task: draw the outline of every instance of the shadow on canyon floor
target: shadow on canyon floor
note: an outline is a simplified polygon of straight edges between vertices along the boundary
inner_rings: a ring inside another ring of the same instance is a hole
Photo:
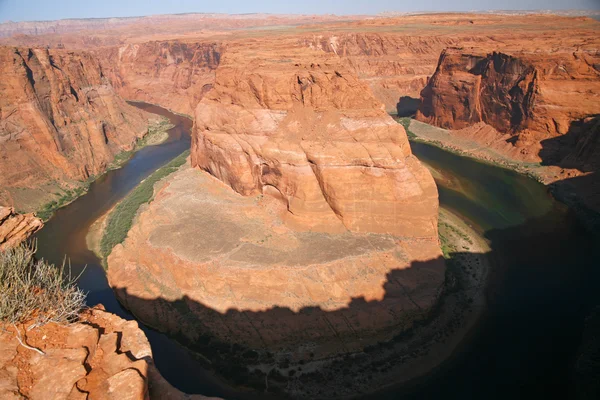
[[[590,355],[584,344],[586,319],[600,302],[599,235],[590,233],[581,222],[581,213],[554,202],[551,210],[528,216],[514,204],[514,216],[495,224],[483,233],[491,249],[486,255],[492,265],[484,293],[486,306],[480,319],[448,360],[422,377],[406,384],[393,385],[394,381],[402,381],[404,363],[426,372],[431,365],[408,364],[409,360],[421,360],[433,351],[431,344],[449,342],[465,321],[451,312],[452,317],[429,332],[425,327],[442,316],[452,293],[465,293],[453,307],[468,310],[474,306],[465,277],[476,269],[480,254],[456,250],[451,255],[442,301],[430,312],[424,312],[417,307],[407,315],[405,309],[407,299],[413,304],[426,304],[417,296],[423,287],[407,290],[408,283],[439,268],[441,259],[413,263],[409,269],[391,271],[383,284],[385,295],[381,300],[369,301],[355,297],[346,308],[328,311],[314,306],[297,311],[279,307],[257,312],[231,309],[221,313],[187,297],[175,300],[138,298],[127,294],[127,288],[116,289],[117,296],[141,320],[163,331],[202,355],[203,364],[236,386],[251,389],[231,392],[208,389],[192,376],[173,376],[157,359],[157,365],[170,382],[186,392],[240,398],[280,398],[302,392],[309,398],[345,397],[423,399],[508,398],[593,398],[598,392],[597,372],[599,368],[596,355]],[[573,153],[587,175],[556,182],[557,187],[574,182],[585,186],[598,180],[598,117],[592,130],[573,127],[565,137],[545,140],[540,154],[545,165],[566,166]],[[323,355],[337,350],[357,353],[333,359],[316,371],[310,367]],[[307,345],[294,348],[282,345],[277,353],[265,349],[285,335]],[[477,215],[487,211],[466,195],[457,205],[462,209],[477,209]],[[378,336],[370,327],[384,320],[397,327]],[[441,203],[456,195],[452,190],[439,188]],[[575,152],[560,154],[566,140],[573,140]],[[366,395],[364,388],[388,386],[375,394]],[[264,372],[248,372],[247,365],[261,365]],[[415,328],[399,333],[398,326],[408,326],[412,320]],[[505,218],[507,213],[490,210],[496,218]],[[594,145],[585,150],[579,142]],[[226,344],[227,340],[237,340],[239,344]]]
[[[564,168],[576,169],[586,174],[584,175],[566,178],[551,185],[555,194],[558,198],[576,209],[587,222],[588,226],[596,232],[600,232],[600,114],[581,120],[575,121],[571,124],[567,133],[563,135],[541,141],[542,148],[539,154],[542,159],[542,165],[552,165]]]
[[[415,98],[408,96],[401,96],[396,106],[397,114],[398,117],[410,117],[414,116],[419,107],[421,103],[420,98]]]
[[[477,326],[459,346],[449,361],[430,374],[411,383],[385,389],[371,398],[396,398],[400,394],[405,398],[489,398],[558,396],[571,399],[581,374],[576,367],[585,318],[599,301],[598,238],[591,237],[570,212],[562,208],[510,228],[490,230],[484,234],[492,247],[488,255],[492,268],[485,294],[487,307]],[[223,314],[186,297],[175,301],[162,299],[148,300],[128,296],[125,288],[116,290],[127,308],[134,310],[139,319],[164,330],[211,361],[206,365],[235,384],[254,389],[254,394],[239,395],[239,398],[264,398],[264,390],[278,399],[296,388],[316,387],[308,397],[319,398],[353,395],[365,397],[363,389],[374,382],[378,388],[394,382],[392,377],[408,359],[427,355],[430,347],[427,343],[444,343],[462,323],[460,319],[451,319],[428,337],[415,337],[415,332],[440,313],[445,301],[430,313],[412,313],[417,328],[395,336],[393,340],[366,347],[355,356],[342,357],[316,372],[302,369],[306,361],[319,357],[309,345],[299,350],[274,352],[265,351],[263,346],[254,349],[238,344],[225,344],[222,339],[249,334],[267,342],[282,334],[296,333],[295,340],[318,343],[324,332],[330,332],[330,345],[342,350],[359,350],[362,338],[372,338],[369,326],[379,318],[390,318],[400,325],[409,321],[399,318],[406,293],[398,281],[408,282],[413,277],[439,265],[439,260],[414,263],[409,269],[390,271],[384,284],[385,296],[381,301],[367,301],[357,297],[344,309],[328,312],[314,306],[297,312],[278,307],[261,312],[230,310]],[[447,293],[466,288],[456,270],[471,261],[476,269],[477,254],[456,251],[449,260]],[[197,382],[184,382],[162,370],[169,380],[184,391],[203,393]],[[250,364],[268,365],[268,391],[264,372],[250,373],[243,367]],[[219,323],[224,333],[220,339],[205,334],[207,323],[214,331]],[[469,310],[472,300],[467,294],[458,305]],[[416,345],[407,349],[402,346],[407,340]],[[354,327],[349,325],[349,320],[361,322]],[[378,376],[386,376],[385,380],[378,382]]]

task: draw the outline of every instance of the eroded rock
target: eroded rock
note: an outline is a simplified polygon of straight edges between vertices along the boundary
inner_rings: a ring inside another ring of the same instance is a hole
[[[0,206],[0,252],[16,246],[28,239],[33,234],[42,228],[43,224],[42,220],[38,218],[33,214],[19,214],[15,213],[14,209],[10,207],[4,207]]]

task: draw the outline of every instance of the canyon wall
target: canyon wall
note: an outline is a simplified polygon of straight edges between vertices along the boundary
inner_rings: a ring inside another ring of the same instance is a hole
[[[407,99],[418,99],[420,91],[425,87],[428,77],[433,74],[439,54],[444,48],[455,45],[461,41],[457,38],[440,36],[434,37],[422,36],[416,31],[414,36],[401,35],[384,32],[380,33],[373,32],[331,33],[324,32],[299,39],[299,43],[309,48],[340,56],[347,68],[353,69],[359,78],[368,84],[371,90],[378,100],[384,103],[388,113],[413,114],[416,108],[416,103]],[[411,104],[402,104],[402,97]]]
[[[462,129],[482,122],[492,127],[501,134],[510,134],[510,141],[519,149],[522,156],[532,160],[539,160],[538,155],[541,148],[540,140],[566,134],[574,121],[600,113],[600,104],[596,96],[600,88],[600,57],[595,52],[545,53],[519,53],[512,56],[504,53],[472,54],[460,49],[448,49],[441,54],[436,71],[421,94],[422,103],[416,116],[419,120],[448,129]]]
[[[214,72],[220,61],[221,46],[215,42],[152,41],[151,42],[131,44],[96,50],[95,52],[102,65],[104,73],[120,96],[128,100],[137,100],[160,105],[171,110],[191,116],[199,100],[210,90],[214,81]]]
[[[147,114],[129,105],[116,93],[105,76],[98,61],[89,53],[58,50],[0,47],[0,72],[2,76],[0,85],[0,204],[9,204],[25,210],[33,210],[48,200],[52,193],[104,172],[118,152],[132,149],[137,139],[147,133]]]

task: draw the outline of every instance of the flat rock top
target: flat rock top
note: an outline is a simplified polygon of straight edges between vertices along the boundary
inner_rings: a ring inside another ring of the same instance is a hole
[[[374,252],[388,251],[397,246],[394,236],[377,234],[358,235],[349,233],[333,234],[306,231],[300,232],[289,229],[281,218],[282,210],[276,200],[266,196],[243,197],[237,194],[208,174],[197,170],[186,169],[172,179],[148,212],[160,215],[159,220],[153,219],[154,227],[150,229],[149,242],[153,247],[171,250],[178,257],[194,263],[200,263],[216,260],[240,268],[257,268],[274,265],[293,267],[324,263]]]
[[[284,219],[288,213],[281,202],[267,195],[245,197],[205,172],[185,166],[157,186],[155,199],[141,210],[124,243],[115,247],[108,259],[108,280],[122,300],[141,319],[162,330],[180,332],[192,340],[203,334],[215,335],[221,339],[251,346],[275,346],[328,337],[332,331],[323,325],[327,319],[335,322],[337,335],[367,330],[371,332],[407,327],[401,323],[404,313],[413,314],[428,310],[437,300],[444,282],[445,266],[436,240],[408,238],[381,234],[335,233],[303,231],[289,226]]]

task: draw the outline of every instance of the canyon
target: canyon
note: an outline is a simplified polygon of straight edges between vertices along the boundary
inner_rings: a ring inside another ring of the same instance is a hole
[[[365,17],[249,16],[191,15],[61,22],[0,24],[0,68],[4,78],[0,85],[0,204],[28,212],[104,173],[121,152],[129,152],[148,131],[149,114],[126,103],[126,99],[154,103],[194,119],[190,159],[184,166],[156,184],[150,202],[141,206],[124,241],[113,248],[106,261],[108,280],[120,302],[142,322],[170,335],[198,353],[223,377],[252,375],[251,380],[266,382],[274,364],[317,369],[326,360],[356,354],[407,332],[432,318],[449,284],[438,236],[439,193],[430,171],[412,154],[405,129],[388,114],[409,117],[446,129],[446,137],[467,138],[517,161],[546,164],[544,183],[570,181],[568,192],[581,199],[587,208],[600,211],[598,178],[600,59],[598,55],[600,23],[585,17],[570,18],[552,15],[437,14],[378,18]],[[143,338],[140,329],[128,328],[100,309],[83,316],[86,346],[116,357],[131,352],[134,358],[107,366],[92,356],[98,372],[80,370],[86,359],[76,345],[64,393],[104,393],[113,384],[136,398],[170,396],[178,398],[184,395],[168,385],[154,368],[147,341],[136,352],[113,336]],[[12,208],[0,208],[0,247],[29,236],[42,226],[33,215],[18,216]],[[44,382],[35,354],[23,355],[14,337],[5,340],[12,362],[29,367],[31,382]],[[3,367],[15,388],[14,367]],[[44,348],[36,335],[28,343]]]
[[[556,193],[563,198],[576,196],[578,205],[597,213],[600,209],[600,177],[597,172],[600,149],[598,118],[600,111],[600,102],[597,94],[600,89],[600,57],[597,51],[578,51],[542,53],[468,53],[460,49],[448,49],[441,54],[436,71],[421,93],[421,104],[415,116],[418,120],[450,130],[452,136],[470,140],[496,152],[507,159],[519,163],[541,164],[542,168],[536,168],[534,173],[543,183],[555,185]]]
[[[104,172],[119,152],[130,150],[134,147],[136,140],[147,133],[148,115],[130,106],[116,93],[104,75],[98,61],[88,53],[58,50],[1,47],[0,52],[0,67],[3,78],[0,84],[0,171],[0,204],[15,206],[19,211],[30,211],[39,210],[43,204],[57,197],[54,193],[77,188],[85,181]]]

